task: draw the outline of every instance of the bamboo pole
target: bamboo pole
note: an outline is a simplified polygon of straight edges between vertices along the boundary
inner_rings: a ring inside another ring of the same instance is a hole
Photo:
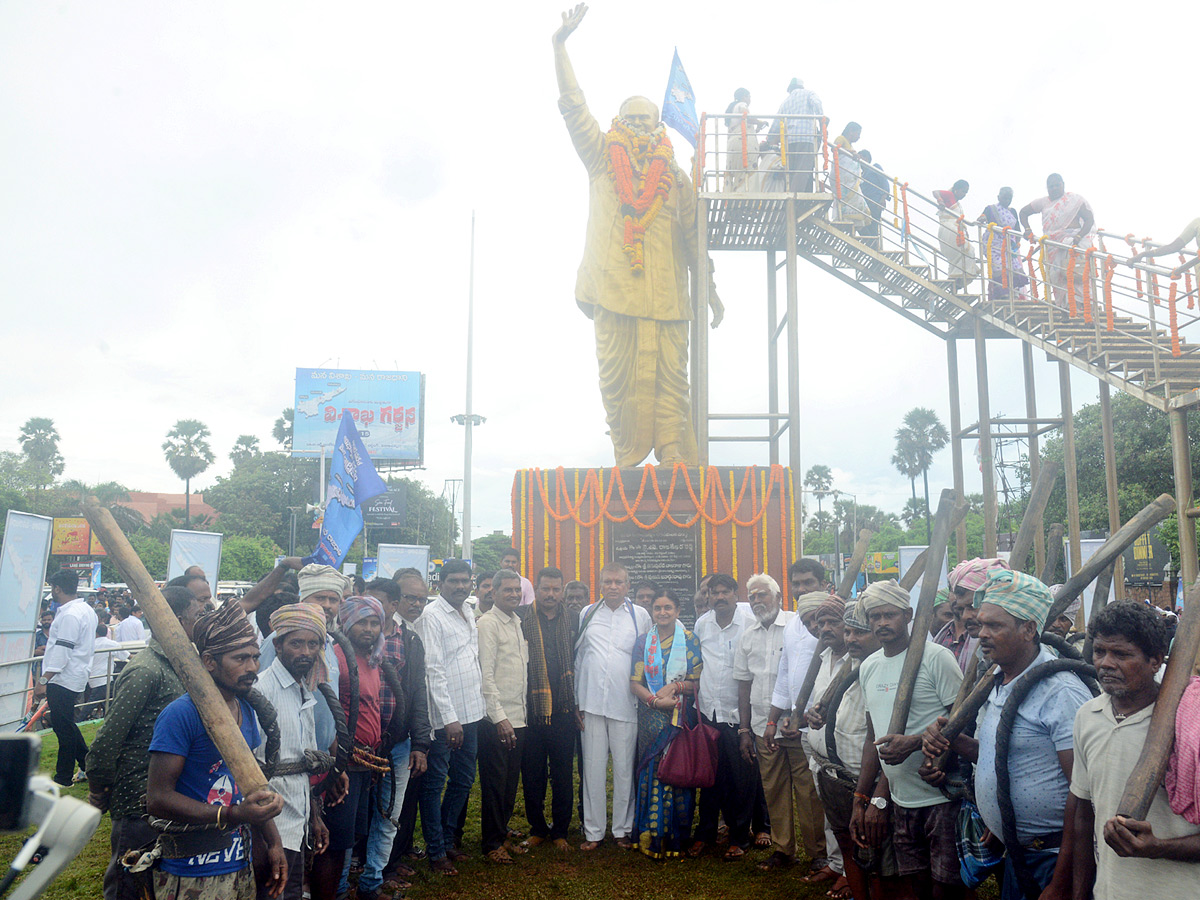
[[[1124,794],[1118,808],[1118,814],[1140,821],[1145,819],[1152,801],[1162,782],[1174,741],[1177,708],[1183,693],[1189,682],[1200,645],[1200,584],[1195,584],[1189,590],[1151,718],[1145,743],[1137,764],[1127,782]]]
[[[1091,609],[1087,619],[1088,622],[1092,621],[1099,612],[1107,605],[1110,591],[1114,577],[1114,566],[1110,565],[1102,571],[1096,582]],[[1085,638],[1082,653],[1082,659],[1092,665],[1092,639],[1090,635]],[[1075,630],[1080,631],[1078,618],[1075,624]]]
[[[969,723],[975,721],[979,711],[995,683],[1000,673],[993,663],[975,684],[960,705],[956,704],[945,725],[941,729],[942,735],[951,743],[965,728]]]
[[[1044,583],[1049,584],[1053,578],[1060,560],[1065,529],[1061,523],[1055,523],[1050,528],[1047,538],[1045,564],[1039,576]]]
[[[934,601],[937,592],[940,572],[943,568],[950,534],[951,517],[958,495],[951,489],[944,489],[941,494],[929,550],[926,555],[921,592],[911,624],[910,638],[895,698],[888,734],[904,734],[912,702],[914,686],[923,655],[934,610]]]
[[[205,728],[244,796],[267,787],[268,783],[216,686],[158,588],[111,514],[91,498],[84,504],[84,516],[143,608],[151,630],[195,704]]]
[[[1069,550],[1072,570],[1077,572],[1081,564],[1079,504],[1077,472],[1077,458],[1069,365],[1060,360],[1059,368],[1060,398],[1063,440],[1063,453],[1067,500]]]
[[[899,580],[899,586],[906,590],[910,591],[923,574],[928,547],[919,553],[905,574]],[[956,505],[951,521],[951,530],[955,530],[964,522],[970,508],[970,504],[963,500]]]
[[[1043,514],[1057,481],[1061,468],[1056,462],[1046,461],[1041,465],[1030,495],[1028,504],[1014,540],[1008,564],[1015,570],[1023,572],[1036,535],[1041,526]]]
[[[963,677],[958,694],[952,706],[946,728],[950,727],[951,721],[957,724],[957,730],[947,739],[952,741],[964,728],[969,718],[963,717],[955,718],[967,702],[973,688],[977,685],[978,671],[980,663],[980,653],[974,653],[971,658]],[[932,764],[931,768],[938,770],[944,770],[951,751],[947,751],[936,759]],[[943,728],[943,736],[947,732]]]
[[[988,374],[985,338],[982,319],[976,315],[974,319],[974,334],[977,376],[978,411],[979,417],[978,429],[984,501],[984,557],[994,557],[997,549],[997,504],[990,415]]]
[[[861,571],[873,532],[868,529],[862,529],[853,550],[852,556],[841,582],[836,592],[843,600],[849,600],[851,592],[860,571]]]
[[[1025,388],[1026,416],[1031,420],[1037,418],[1036,390],[1034,379],[1032,345],[1022,341],[1022,360]],[[1028,454],[1031,478],[1036,482],[1038,477],[1041,464],[1039,435],[1036,427],[1031,427],[1028,442]],[[1035,529],[1034,547],[1035,571],[1041,571],[1045,565],[1045,536],[1043,524],[1040,520]]]
[[[1173,512],[1176,506],[1174,499],[1168,494],[1162,494],[1140,511],[1098,548],[1085,564],[1078,568],[1076,572],[1064,585],[1046,617],[1047,623],[1054,621],[1092,581],[1140,536]]]

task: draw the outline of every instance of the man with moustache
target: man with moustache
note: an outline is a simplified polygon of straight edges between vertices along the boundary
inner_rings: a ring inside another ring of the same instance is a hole
[[[935,643],[948,649],[954,654],[961,671],[965,672],[979,647],[979,630],[975,600],[976,592],[983,586],[991,572],[1010,569],[1006,561],[996,558],[992,559],[974,558],[960,563],[950,572],[948,579],[954,620],[942,628],[933,639]]]
[[[1088,623],[1088,634],[1093,640],[1093,660],[1103,694],[1083,704],[1075,719],[1073,732],[1075,752],[1070,791],[1075,799],[1073,875],[1074,897],[1117,900],[1149,895],[1158,900],[1188,900],[1195,897],[1200,865],[1200,828],[1196,814],[1196,768],[1185,764],[1197,756],[1194,722],[1184,707],[1195,708],[1193,687],[1180,703],[1180,720],[1187,723],[1184,740],[1177,742],[1165,788],[1159,785],[1143,822],[1116,814],[1130,773],[1136,769],[1161,686],[1154,679],[1169,649],[1170,633],[1163,617],[1148,605],[1127,599],[1109,604]]]
[[[723,858],[728,861],[740,859],[750,845],[753,804],[747,801],[756,794],[756,766],[740,755],[738,689],[734,674],[735,652],[744,630],[756,621],[749,606],[738,602],[738,583],[732,576],[718,572],[710,576],[707,583],[713,607],[696,621],[693,632],[699,641],[704,662],[700,677],[697,705],[703,721],[717,730],[719,736],[716,781],[713,787],[701,789],[697,828],[688,855],[695,858],[717,843],[718,818],[723,814],[729,835],[729,844]]]
[[[788,570],[789,580],[790,596],[794,600],[810,593],[823,591],[827,576],[825,568],[818,560],[807,558],[802,558],[793,562]]]
[[[1074,755],[1071,725],[1080,707],[1092,697],[1078,676],[1063,671],[1038,681],[1021,703],[1011,733],[1008,765],[1017,836],[1026,863],[1040,889],[1048,888],[1054,875],[1053,896],[1064,896],[1071,891],[1072,837],[1075,803],[1068,794]],[[986,700],[975,736],[959,735],[951,745],[940,733],[946,719],[941,717],[927,729],[922,742],[926,759],[931,762],[950,748],[975,765],[975,798],[983,821],[996,841],[1003,841],[1003,823],[998,800],[995,754],[1001,714],[1016,684],[1032,669],[1057,657],[1038,641],[1053,599],[1045,585],[1031,575],[994,568],[977,594],[981,649],[1002,674]],[[1001,900],[1020,900],[1024,894],[1009,852],[1005,856]]]
[[[579,616],[584,608],[590,604],[590,591],[586,583],[579,581],[571,581],[566,584],[563,594],[563,603],[565,608],[573,617],[577,624]]]
[[[531,605],[534,599],[534,589],[532,583],[520,573],[520,552],[514,548],[509,548],[503,552],[501,559],[501,568],[515,573],[520,580],[522,597],[521,606]]]
[[[283,900],[300,900],[303,890],[304,851],[310,837],[314,854],[322,854],[330,837],[316,804],[311,802],[309,775],[304,759],[306,752],[321,750],[317,745],[314,710],[320,700],[304,683],[323,650],[326,637],[326,626],[323,612],[312,604],[297,603],[280,607],[269,618],[277,657],[259,678],[258,689],[277,712],[280,735],[279,765],[287,774],[276,774],[270,781],[270,788],[284,799],[283,810],[274,822],[280,835],[287,866],[287,880]],[[265,758],[263,747],[255,751],[261,761]]]
[[[910,625],[913,614],[909,593],[893,581],[871,583],[863,592],[859,601],[882,648],[860,664],[860,680],[868,714],[868,737],[864,747],[851,827],[855,841],[879,848],[891,822],[898,872],[917,896],[945,900],[964,896],[957,851],[956,819],[960,801],[950,799],[919,776],[923,731],[951,709],[963,677],[952,652],[917,635],[925,644],[912,693],[912,702],[904,734],[884,734],[890,725],[898,684],[910,644]]]
[[[709,589],[709,585],[713,574],[709,574],[701,578],[693,597],[693,605],[695,621],[700,621],[698,620],[711,610],[711,599]]]
[[[250,863],[250,831],[265,842],[267,879],[264,886],[269,897],[278,897],[287,885],[288,863],[273,820],[283,810],[284,797],[265,788],[243,798],[227,765],[209,737],[191,695],[184,694],[165,707],[157,719],[151,744],[146,793],[146,814],[182,824],[213,825],[217,828],[164,834],[158,838],[162,857],[154,876],[154,895],[159,898],[187,898],[197,900],[252,900],[255,896],[255,879]],[[245,698],[257,679],[259,652],[254,630],[239,604],[230,602],[218,610],[198,617],[193,628],[193,641],[202,661],[248,746],[255,749],[262,741],[255,713]]]

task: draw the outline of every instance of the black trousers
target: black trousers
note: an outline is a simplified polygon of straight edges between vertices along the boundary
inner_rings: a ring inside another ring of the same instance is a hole
[[[132,873],[124,868],[121,861],[127,851],[149,849],[156,843],[159,833],[140,817],[113,818],[110,838],[111,858],[103,877],[103,900],[142,900],[153,895],[154,870],[148,870],[138,873]]]
[[[755,810],[757,796],[762,794],[761,785],[756,785],[757,767],[756,763],[747,763],[741,756],[737,725],[716,722],[703,715],[703,722],[716,728],[719,734],[718,749],[717,780],[713,787],[701,790],[695,839],[711,844],[717,841],[718,816],[722,814],[729,830],[729,843],[746,849],[750,843],[750,829]]]
[[[496,726],[485,719],[479,723],[478,753],[477,757],[481,802],[481,847],[485,854],[502,846],[507,839],[509,824],[514,809],[521,768],[522,753],[526,728],[515,728],[516,740],[514,748],[505,747],[500,741]]]
[[[57,684],[49,683],[46,687],[46,696],[51,717],[53,730],[59,742],[59,749],[54,780],[62,785],[69,786],[74,775],[76,762],[82,771],[86,768],[87,745],[75,721],[75,712],[80,693],[71,691]]]
[[[525,730],[521,767],[526,813],[532,836],[554,840],[566,837],[572,816],[574,759],[577,730],[573,715],[557,714],[552,717],[551,724],[529,724]],[[548,774],[551,791],[551,825],[547,824],[544,812]]]

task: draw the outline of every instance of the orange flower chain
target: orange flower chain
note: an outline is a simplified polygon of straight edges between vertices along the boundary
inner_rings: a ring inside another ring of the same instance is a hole
[[[671,165],[673,161],[673,148],[663,126],[646,135],[636,134],[617,117],[605,138],[608,169],[621,204],[624,221],[624,251],[634,272],[644,272],[644,234],[663,207],[675,180]]]

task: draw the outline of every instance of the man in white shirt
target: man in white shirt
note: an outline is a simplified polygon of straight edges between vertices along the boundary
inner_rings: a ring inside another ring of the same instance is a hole
[[[471,590],[471,565],[463,560],[447,560],[441,570],[440,595],[431,599],[420,617],[418,631],[425,644],[426,677],[429,690],[429,714],[435,737],[428,756],[428,767],[421,787],[420,810],[430,867],[445,876],[458,874],[453,863],[469,857],[454,845],[458,820],[475,779],[479,724],[485,714],[476,623],[473,613],[464,605]]]
[[[613,773],[612,832],[619,848],[632,848],[630,837],[633,824],[634,798],[633,772],[637,733],[637,701],[630,688],[633,647],[639,635],[649,630],[651,622],[649,614],[626,598],[630,586],[627,568],[615,560],[604,565],[600,575],[602,598],[582,611],[576,647],[576,688],[578,707],[583,714],[582,749],[583,824],[584,840],[579,849],[595,850],[604,838],[607,815],[606,777],[608,760],[611,753]]]
[[[94,610],[78,593],[78,573],[61,570],[50,577],[51,597],[60,606],[51,627],[43,660],[42,683],[46,685],[46,695],[54,732],[60,743],[54,781],[67,788],[72,785],[76,762],[82,772],[86,765],[87,745],[75,721],[75,707],[88,682],[92,665],[98,618]]]
[[[103,701],[111,670],[114,675],[121,669],[118,664],[128,660],[130,656],[129,651],[120,649],[120,643],[107,637],[107,626],[102,622],[97,621],[93,660],[89,673],[87,696],[87,704],[96,703],[94,707],[89,707],[88,718],[102,718],[105,714]],[[110,665],[110,655],[113,661]]]
[[[146,641],[147,635],[143,622],[134,614],[132,609],[126,602],[121,602],[116,606],[115,613],[119,621],[113,633],[113,639],[119,643],[138,641]]]
[[[738,731],[738,685],[734,678],[734,656],[744,630],[757,621],[748,605],[738,602],[738,583],[731,575],[716,572],[707,582],[712,607],[696,621],[693,631],[700,643],[703,661],[697,702],[703,720],[719,732],[716,784],[701,791],[697,826],[689,856],[697,857],[717,843],[718,818],[723,813],[729,836],[728,848],[724,855],[726,860],[740,859],[751,844],[750,828],[754,804],[748,801],[757,794],[757,766],[741,757]]]
[[[478,619],[479,654],[486,718],[479,728],[479,771],[481,794],[481,849],[489,861],[500,864],[512,864],[511,852],[524,852],[524,848],[509,844],[507,837],[519,780],[526,727],[529,649],[520,618],[515,614],[521,599],[519,576],[508,569],[502,569],[493,576],[493,606]]]
[[[501,559],[501,567],[517,574],[520,579],[522,596],[520,606],[526,606],[532,604],[535,598],[535,593],[532,583],[520,573],[520,554],[515,548],[505,551]]]

